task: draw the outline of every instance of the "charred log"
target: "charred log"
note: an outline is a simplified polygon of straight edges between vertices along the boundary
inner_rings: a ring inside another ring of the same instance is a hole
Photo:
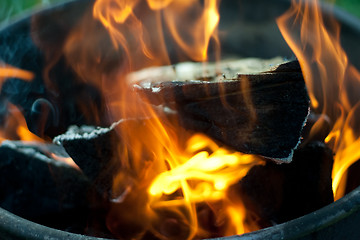
[[[288,221],[312,212],[333,202],[332,181],[331,176],[333,161],[332,151],[320,142],[312,142],[302,148],[295,151],[294,157],[292,163],[284,165],[279,165],[269,162],[264,166],[255,166],[249,172],[239,183],[232,186],[229,190],[229,198],[233,200],[241,198],[247,210],[247,220],[256,222],[262,228]]]
[[[107,195],[111,189],[112,185],[112,180],[115,174],[120,168],[119,163],[115,158],[114,153],[120,141],[114,130],[115,124],[108,128],[98,128],[90,126],[86,126],[78,127],[74,126],[70,128],[66,133],[55,138],[54,142],[63,146],[68,154],[69,154],[84,173],[88,177],[98,193]],[[108,198],[108,195],[103,197]]]
[[[30,145],[14,141],[7,141],[2,143],[0,150],[1,161],[0,162],[0,183],[1,187],[0,196],[0,206],[5,209],[17,215],[44,225],[73,232],[77,232],[82,233],[87,221],[87,213],[89,209],[87,198],[87,192],[90,186],[88,179],[78,170],[64,163],[54,160],[47,153],[46,148],[64,157],[67,156],[63,149],[59,146],[42,144]]]
[[[291,62],[279,66],[276,70],[255,74],[238,74],[236,78],[216,80],[212,79],[204,81],[167,81],[140,87],[139,93],[143,94],[154,104],[163,106],[177,111],[180,122],[184,128],[202,132],[215,139],[241,152],[261,155],[282,162],[291,162],[292,155],[299,142],[301,132],[309,112],[309,99],[299,64],[295,62]]]

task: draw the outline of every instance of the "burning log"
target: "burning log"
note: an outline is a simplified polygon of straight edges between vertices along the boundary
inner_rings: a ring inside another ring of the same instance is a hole
[[[187,66],[177,65],[174,69],[181,69],[184,73],[188,69],[185,79],[190,81],[170,81],[175,78],[168,69],[148,69],[131,76],[131,80],[139,83],[139,93],[143,94],[153,105],[161,105],[178,113],[180,123],[184,128],[202,132],[228,146],[245,153],[258,154],[280,162],[291,162],[293,152],[299,143],[301,131],[306,121],[309,110],[309,99],[299,64],[295,62],[290,62],[281,65],[271,71],[262,72],[257,74],[238,74],[233,79],[225,76],[235,73],[234,69],[239,68],[239,64],[224,63],[223,70],[228,64],[231,70],[225,70],[226,74],[216,77],[215,66],[209,66],[210,72],[210,77],[192,81],[191,79],[199,79],[193,71],[197,69],[201,69],[201,65],[188,64]],[[151,82],[158,77],[157,82]]]
[[[292,163],[284,165],[279,165],[269,162],[264,166],[255,166],[249,172],[240,182],[232,186],[229,190],[229,199],[243,202],[247,210],[247,221],[255,221],[262,228],[285,222],[304,215],[319,209],[333,202],[332,181],[331,175],[333,162],[333,155],[331,150],[322,142],[312,142],[301,148],[295,151]]]
[[[97,191],[101,194],[106,194],[110,191],[114,174],[119,170],[120,166],[118,166],[119,162],[114,159],[114,154],[120,141],[115,132],[114,129],[119,123],[114,123],[110,128],[98,128],[90,126],[85,126],[80,127],[72,126],[66,133],[55,138],[54,142],[63,146],[68,154],[73,158],[76,163],[94,185]]]
[[[63,148],[55,145],[35,144],[25,144],[21,142],[13,141],[4,141],[0,148],[1,161],[0,162],[0,182],[1,186],[0,199],[0,206],[5,209],[13,213],[28,219],[48,226],[75,232],[83,232],[87,219],[87,214],[89,207],[87,199],[87,192],[90,187],[88,179],[83,175],[81,171],[63,162],[58,161],[51,157],[50,152],[55,154],[62,159],[67,159],[68,157]]]

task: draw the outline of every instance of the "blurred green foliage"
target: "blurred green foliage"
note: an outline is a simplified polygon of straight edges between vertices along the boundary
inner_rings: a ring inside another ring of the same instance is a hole
[[[360,0],[336,0],[336,5],[337,5],[345,10],[350,13],[360,18]]]
[[[37,7],[44,6],[57,2],[65,1],[67,0],[0,0],[0,23],[5,21],[9,19],[14,16],[18,15],[29,9]],[[329,2],[335,2],[335,4],[352,14],[360,18],[360,0],[322,0]]]
[[[63,0],[0,0],[0,22],[4,22],[9,19],[13,17],[21,14],[27,10],[34,8],[44,6],[52,4],[50,3],[65,1]]]

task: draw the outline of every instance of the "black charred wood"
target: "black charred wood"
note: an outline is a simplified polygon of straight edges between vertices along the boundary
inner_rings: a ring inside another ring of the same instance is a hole
[[[117,160],[114,154],[120,143],[120,141],[113,127],[103,128],[88,126],[77,127],[73,126],[66,133],[55,138],[54,140],[57,144],[61,144],[87,177],[89,178],[97,192],[103,195],[104,199],[109,197],[108,195],[111,190],[113,177],[120,168],[120,164]]]
[[[330,118],[327,115],[323,114],[317,114],[312,111],[312,109],[308,117],[306,125],[305,124],[302,134],[303,140],[301,144],[301,145],[305,145],[311,142],[315,141],[324,142],[326,137],[327,137],[330,132],[332,128],[332,122]],[[315,124],[316,124],[322,127],[316,127]]]
[[[346,184],[345,194],[348,194],[359,186],[360,186],[360,173],[359,175],[360,169],[360,162],[358,159],[358,161],[351,165],[348,170],[346,180],[347,181]]]
[[[288,221],[312,212],[333,202],[332,181],[331,176],[333,161],[333,156],[332,151],[320,142],[312,142],[302,148],[295,151],[293,161],[289,164],[278,165],[268,161],[265,166],[255,166],[249,172],[240,182],[232,186],[229,191],[229,197],[234,201],[238,200],[243,202],[247,210],[247,221],[254,221],[261,227],[266,227]]]
[[[17,215],[44,225],[73,232],[83,233],[87,220],[87,215],[89,208],[87,197],[87,192],[90,186],[88,179],[78,170],[64,163],[56,161],[49,156],[44,149],[51,149],[51,152],[56,152],[63,157],[67,155],[60,146],[40,144],[36,145],[27,145],[20,142],[12,141],[7,141],[2,143],[0,150],[1,161],[0,162],[0,206],[5,209]]]
[[[294,150],[299,143],[301,132],[309,112],[309,99],[301,71],[298,62],[291,62],[279,66],[276,70],[257,74],[240,75],[235,79],[226,80],[222,82],[210,81],[203,81],[161,82],[140,90],[153,104],[158,105],[162,104],[178,112],[180,122],[184,128],[202,132],[230,147],[242,152],[261,155],[273,159],[286,162],[290,161]]]

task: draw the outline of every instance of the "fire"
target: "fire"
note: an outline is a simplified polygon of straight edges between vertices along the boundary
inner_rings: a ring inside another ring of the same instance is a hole
[[[173,0],[163,1],[149,0],[145,3],[140,1],[98,0],[93,7],[93,17],[99,20],[108,31],[116,50],[121,49],[127,54],[123,64],[130,67],[119,69],[117,73],[104,76],[105,82],[115,82],[110,80],[117,78],[116,85],[111,85],[111,93],[105,91],[111,115],[114,119],[138,119],[124,122],[116,130],[123,142],[118,150],[122,168],[114,179],[113,190],[113,208],[110,212],[107,220],[110,231],[122,238],[141,238],[147,231],[160,238],[171,238],[168,228],[164,230],[162,226],[168,224],[172,225],[171,229],[181,228],[185,239],[191,239],[195,237],[212,237],[211,233],[201,220],[200,206],[207,212],[215,214],[216,222],[230,222],[223,230],[228,236],[246,232],[243,222],[236,220],[245,218],[245,212],[241,206],[228,200],[227,189],[245,176],[252,166],[263,163],[259,157],[239,153],[219,146],[207,137],[185,131],[174,121],[169,120],[165,113],[143,100],[147,98],[133,91],[132,84],[126,81],[126,75],[137,69],[160,64],[170,64],[165,44],[165,26],[175,42],[191,60],[206,62],[210,39],[217,43],[217,27],[219,20],[218,8],[219,2],[215,0],[205,0],[203,4],[196,0]],[[126,232],[122,225],[132,223],[131,228],[138,228],[135,234],[123,236]],[[148,20],[140,22],[141,15],[137,14],[142,11],[146,12]],[[121,214],[125,211],[134,212],[130,216]],[[128,39],[138,43],[135,47]],[[146,30],[152,30],[150,37]],[[142,61],[145,57],[151,62]],[[142,200],[134,199],[140,195]]]
[[[7,65],[0,65],[0,89],[3,82],[5,80],[9,78],[17,78],[28,81],[32,80],[34,78],[34,74],[31,72],[25,70],[19,69],[15,67]]]
[[[200,2],[196,0],[190,0],[184,1],[178,0],[174,0],[168,7],[164,9],[165,22],[169,28],[176,42],[190,58],[196,61],[207,61],[207,53],[209,42],[211,38],[217,39],[217,35],[216,28],[220,19],[218,11],[218,5],[217,0],[205,0],[203,10],[201,10]],[[159,1],[148,0],[150,7],[157,9],[158,5],[154,3]],[[199,17],[194,21],[194,16],[189,16],[189,12],[195,11],[199,13]],[[193,26],[191,27],[183,27],[181,26]]]
[[[71,157],[65,157],[59,156],[54,153],[50,153],[51,158],[52,158],[57,161],[62,162],[63,162],[76,169],[80,171],[82,170],[79,167],[74,161]]]
[[[21,112],[16,106],[10,104],[7,108],[7,114],[5,118],[5,123],[1,126],[0,131],[0,143],[7,139],[17,140],[17,139],[25,141],[36,141],[43,142],[43,140],[34,134],[29,131],[24,117]],[[18,78],[26,81],[30,81],[34,78],[34,74],[32,72],[20,69],[9,65],[3,64],[0,68],[0,89],[3,82],[9,78]]]
[[[97,19],[105,26],[109,33],[116,49],[121,47],[126,54],[128,63],[132,66],[133,70],[139,69],[153,65],[159,65],[170,64],[165,43],[167,36],[166,32],[170,32],[171,36],[176,43],[187,56],[189,58],[195,61],[206,61],[209,42],[212,38],[215,41],[217,50],[219,52],[219,46],[217,34],[217,28],[220,17],[218,11],[219,0],[204,0],[204,6],[197,0],[169,0],[165,1],[151,0],[147,0],[147,6],[144,6],[146,1],[130,0],[125,1],[115,0],[97,0],[93,9],[93,17]],[[143,10],[150,18],[145,21],[140,21],[140,17],[144,16]],[[144,58],[152,61],[142,63]],[[133,36],[130,43],[128,34]],[[137,52],[140,45],[141,53]],[[151,35],[147,32],[151,28]],[[164,23],[167,28],[163,27]],[[184,26],[192,26],[191,28]]]
[[[173,41],[181,51],[179,60],[185,59],[207,63],[209,47],[215,42],[214,51],[219,59],[218,25],[220,18],[218,9],[220,0],[96,0],[91,15],[104,26],[109,34],[114,52],[121,52],[122,59],[116,59],[121,67],[109,72],[94,74],[98,69],[89,69],[93,61],[76,55],[78,48],[83,53],[92,50],[87,46],[81,46],[82,32],[72,31],[64,45],[64,55],[74,69],[82,78],[94,80],[105,96],[108,110],[111,120],[125,120],[115,130],[122,141],[116,149],[121,166],[121,170],[113,179],[111,208],[106,220],[109,229],[114,235],[123,238],[140,239],[150,232],[152,237],[163,239],[170,239],[176,235],[170,232],[172,228],[181,230],[184,239],[213,237],[210,227],[214,225],[220,229],[219,233],[226,235],[241,234],[258,228],[246,222],[246,210],[241,203],[232,201],[229,197],[228,188],[241,180],[254,165],[265,164],[260,157],[236,152],[217,143],[205,136],[182,129],[176,121],[146,101],[144,96],[133,90],[133,85],[126,80],[129,73],[146,67],[172,64],[165,41]],[[323,115],[310,131],[313,136],[321,129],[324,119],[330,118],[332,122],[332,129],[325,141],[335,154],[333,173],[333,188],[336,199],[343,197],[347,169],[360,158],[360,140],[357,127],[359,112],[358,96],[349,94],[347,90],[360,86],[360,73],[350,65],[339,41],[339,28],[336,23],[330,31],[325,27],[318,2],[307,0],[293,1],[291,9],[278,19],[278,25],[284,37],[300,62],[311,100],[313,111]],[[0,142],[6,139],[19,139],[25,141],[45,142],[29,131],[21,111],[13,105],[9,105],[9,113],[4,127],[0,129]],[[0,67],[0,79],[14,77],[29,80],[34,78],[33,73],[8,66]],[[71,159],[51,154],[52,158],[79,168]],[[123,237],[120,224],[134,225]],[[105,57],[93,50],[97,65]],[[208,214],[215,217],[209,228],[203,218],[209,219]],[[256,114],[254,110],[251,115],[256,119]]]
[[[44,142],[44,140],[34,134],[30,132],[27,126],[26,121],[20,110],[15,106],[11,104],[10,103],[7,109],[8,109],[8,113],[5,120],[5,124],[1,127],[0,132],[1,136],[0,137],[0,141],[7,140],[7,139],[12,140],[33,141],[40,142]]]
[[[230,185],[235,183],[244,176],[257,160],[254,160],[255,156],[243,154],[236,152],[232,152],[223,148],[218,147],[216,144],[206,137],[201,135],[195,135],[188,140],[186,152],[189,152],[189,158],[180,159],[180,163],[170,163],[171,169],[158,175],[150,187],[149,192],[154,198],[159,197],[163,194],[170,195],[180,188],[182,181],[195,180],[200,180],[206,182],[191,191],[189,185],[185,188],[190,190],[186,195],[189,195],[190,202],[198,202],[208,200],[218,200],[223,198],[225,194],[224,190]],[[211,155],[206,151],[199,151],[207,146],[211,147]]]
[[[312,128],[311,132],[314,136],[322,127],[324,118],[329,118],[332,122],[332,129],[325,141],[332,149],[335,154],[333,170],[332,176],[333,180],[333,188],[335,199],[341,198],[344,194],[346,181],[341,181],[341,179],[346,178],[346,170],[360,157],[359,144],[359,135],[355,124],[359,119],[358,104],[359,98],[359,94],[351,94],[350,89],[358,89],[360,80],[359,72],[349,63],[346,55],[340,44],[340,26],[334,21],[332,21],[331,29],[325,26],[320,7],[318,1],[311,1],[303,0],[297,1],[293,0],[291,9],[277,20],[280,29],[285,39],[299,60],[310,96],[314,113],[320,113],[324,116]]]
[[[233,184],[237,183],[240,179],[244,177],[253,166],[261,163],[261,160],[252,155],[247,155],[221,148],[211,140],[205,136],[197,134],[192,136],[187,142],[187,147],[185,151],[189,157],[183,157],[179,156],[179,161],[175,161],[169,162],[170,170],[160,173],[153,181],[149,188],[150,200],[150,208],[182,206],[187,206],[191,213],[191,226],[195,228],[188,238],[192,238],[197,234],[205,234],[198,230],[199,224],[197,218],[197,212],[194,210],[197,203],[206,202],[222,202],[224,209],[227,209],[228,216],[234,225],[227,230],[227,235],[241,234],[245,232],[242,220],[245,218],[245,211],[238,206],[227,202],[227,188]],[[181,189],[183,197],[180,199],[160,200],[165,196],[170,196]],[[211,150],[211,154],[207,151],[203,151],[207,148]],[[202,237],[210,237],[206,235]]]
[[[24,142],[37,144],[46,142],[46,140],[34,134],[30,131],[28,127],[24,116],[22,112],[19,108],[9,102],[6,107],[7,112],[4,117],[4,121],[0,127],[0,146],[3,141],[8,140],[19,140]],[[18,78],[26,81],[30,81],[34,78],[34,74],[32,72],[16,68],[8,65],[4,65],[3,67],[0,67],[0,80],[7,80],[9,78]],[[79,168],[74,162],[71,158],[63,158],[51,153],[51,157],[56,160],[64,162],[75,168]],[[0,88],[2,82],[0,81]]]

